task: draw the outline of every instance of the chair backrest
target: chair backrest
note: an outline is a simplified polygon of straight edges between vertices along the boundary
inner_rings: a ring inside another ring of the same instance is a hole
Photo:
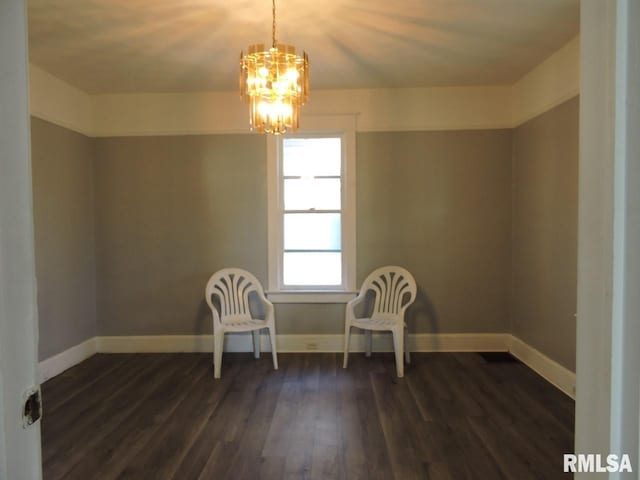
[[[381,317],[398,317],[398,321],[403,319],[405,309],[415,300],[417,290],[416,283],[412,275],[404,268],[397,266],[385,266],[377,269],[370,274],[365,280],[360,291],[365,292],[369,290],[373,291],[375,295],[372,318]]]
[[[264,293],[260,282],[250,273],[244,270],[237,268],[225,268],[213,274],[207,283],[205,293],[206,300],[213,313],[215,319],[223,323],[227,321],[245,320],[251,318],[251,313],[249,303],[249,293],[256,292],[260,297],[264,297]],[[213,303],[213,296],[217,297],[220,303],[219,318],[218,312]]]

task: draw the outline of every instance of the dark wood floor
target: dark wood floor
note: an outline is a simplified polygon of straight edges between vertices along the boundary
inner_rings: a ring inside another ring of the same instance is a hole
[[[476,353],[414,354],[404,379],[396,379],[392,354],[351,355],[349,369],[341,369],[341,354],[279,354],[280,370],[273,372],[269,354],[255,361],[251,354],[224,354],[222,379],[214,382],[209,354],[175,354],[97,355],[43,385],[43,466],[45,479],[302,479],[507,479],[511,480],[571,478],[562,472],[562,454],[573,450],[574,402],[520,363],[488,362]]]

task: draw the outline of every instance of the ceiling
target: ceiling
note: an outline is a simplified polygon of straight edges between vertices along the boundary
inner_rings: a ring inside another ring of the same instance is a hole
[[[311,58],[311,89],[385,88],[511,84],[579,33],[579,0],[277,0],[277,40],[306,50]],[[254,43],[271,43],[271,1],[261,0],[28,0],[30,61],[51,74],[89,93],[171,92],[236,90],[239,52]]]

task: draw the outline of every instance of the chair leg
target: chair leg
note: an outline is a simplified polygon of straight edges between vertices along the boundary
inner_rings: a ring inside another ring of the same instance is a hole
[[[404,333],[404,340],[405,358],[405,362],[410,365],[410,352],[408,338],[408,328],[405,327],[403,327]]]
[[[396,327],[392,332],[393,336],[394,350],[395,354],[396,368],[398,378],[402,378],[404,375],[403,350],[404,338],[403,332]]]
[[[221,378],[221,369],[222,357],[224,341],[224,331],[214,333],[214,378]]]
[[[254,358],[259,360],[260,356],[260,331],[255,329],[252,333],[253,338],[253,342]]]
[[[273,327],[268,327],[269,334],[271,346],[273,364],[274,366],[274,370],[278,370],[277,350],[276,349],[276,339],[275,328]]]
[[[366,330],[365,333],[365,353],[367,357],[370,357],[372,352],[372,331],[370,330]]]
[[[350,342],[351,330],[351,326],[347,325],[345,329],[344,342],[344,349],[343,368],[347,368],[348,362],[348,358]]]

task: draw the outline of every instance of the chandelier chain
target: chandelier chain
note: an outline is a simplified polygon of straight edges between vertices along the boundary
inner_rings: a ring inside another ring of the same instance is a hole
[[[272,45],[275,49],[276,45],[276,5],[275,0],[272,0]]]

